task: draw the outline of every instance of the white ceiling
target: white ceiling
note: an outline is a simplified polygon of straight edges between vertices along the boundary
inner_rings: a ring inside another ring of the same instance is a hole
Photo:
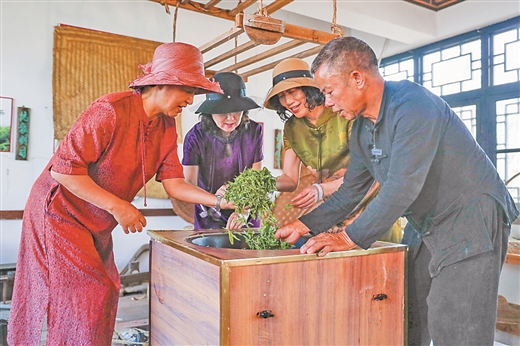
[[[345,35],[350,35],[370,37],[372,41],[379,37],[382,41],[389,39],[389,43],[382,57],[389,56],[470,31],[509,19],[520,15],[520,0],[467,0],[436,12],[426,8],[401,0],[337,0],[336,23],[344,28]],[[296,0],[270,16],[284,20],[292,24],[305,26],[329,32],[333,16],[333,0]],[[247,12],[254,11],[256,6],[251,6]],[[265,6],[271,1],[263,1]]]

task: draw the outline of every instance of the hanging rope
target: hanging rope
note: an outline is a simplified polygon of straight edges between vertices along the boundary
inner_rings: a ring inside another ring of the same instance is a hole
[[[269,16],[266,9],[263,6],[263,1],[261,0],[259,0],[259,6],[258,10],[254,13],[264,16]]]
[[[344,36],[344,32],[342,27],[337,25],[336,23],[337,11],[337,5],[336,0],[333,0],[333,17],[331,27],[331,32],[339,37],[343,37]]]
[[[235,50],[238,46],[238,37],[236,37],[234,38]],[[236,65],[238,61],[237,58],[237,54],[235,54],[234,57],[234,64]],[[235,70],[235,72],[238,72],[238,70]]]
[[[236,49],[238,46],[238,36],[235,36],[234,41],[234,45]],[[237,54],[235,54],[233,58],[234,64],[236,65],[238,61],[237,56]],[[237,7],[238,7],[242,4],[242,0],[238,0]],[[238,74],[238,70],[233,71]]]
[[[166,13],[170,14],[169,6],[166,0],[161,0],[159,3],[165,7],[165,9]]]
[[[176,7],[174,15],[173,27],[172,31],[174,32],[172,33],[173,37],[172,42],[175,42],[176,40],[176,32],[177,18],[180,0],[176,2]],[[171,14],[167,0],[160,0],[160,2],[159,3],[165,7],[165,10],[167,14],[171,15]]]
[[[176,40],[176,30],[177,20],[179,5],[180,1],[177,1],[176,6],[175,13],[174,13],[173,30],[173,42],[177,41]]]
[[[267,15],[267,13],[264,13],[263,2],[262,0],[259,0],[259,5],[258,14],[265,15]]]

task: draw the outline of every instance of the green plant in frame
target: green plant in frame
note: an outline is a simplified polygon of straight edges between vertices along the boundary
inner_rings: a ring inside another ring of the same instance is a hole
[[[0,97],[0,152],[9,152],[11,149],[11,134],[13,103],[13,99],[8,97]]]
[[[0,151],[9,151],[10,149],[10,141],[11,127],[9,126],[0,126]]]

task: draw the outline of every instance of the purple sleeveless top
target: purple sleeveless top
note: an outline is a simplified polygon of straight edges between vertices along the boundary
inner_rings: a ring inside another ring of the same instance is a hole
[[[247,124],[242,124],[236,135],[228,139],[203,131],[201,122],[194,125],[184,138],[182,164],[188,166],[198,166],[198,186],[206,191],[214,194],[221,186],[231,181],[245,169],[252,167],[253,163],[263,161],[262,141],[263,137],[262,125],[250,120]],[[221,215],[213,209],[196,203],[195,207],[194,224],[195,229],[225,228],[228,217],[232,214],[233,210],[221,210]],[[249,221],[251,227],[258,227],[260,222],[252,216]]]

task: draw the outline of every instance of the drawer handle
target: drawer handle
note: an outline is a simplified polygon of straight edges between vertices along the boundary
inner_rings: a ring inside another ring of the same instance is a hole
[[[257,312],[257,316],[261,317],[265,319],[270,317],[274,317],[274,315],[271,310],[263,310],[265,311]]]
[[[373,296],[373,300],[381,301],[386,299],[387,297],[387,295],[383,293],[381,293]]]

